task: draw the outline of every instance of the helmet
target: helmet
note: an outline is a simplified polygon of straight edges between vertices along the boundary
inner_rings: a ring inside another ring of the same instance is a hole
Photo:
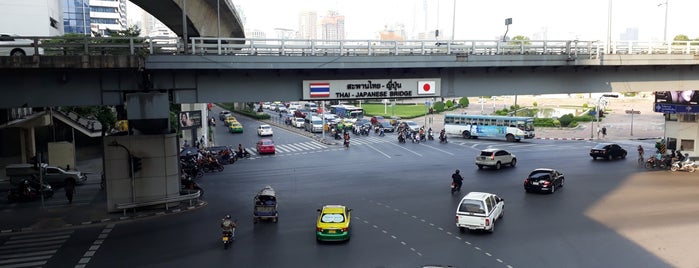
[[[457,169],[455,172],[457,174],[461,173],[459,172],[461,171]]]
[[[231,219],[231,216],[230,215],[226,215],[225,218],[226,219]]]

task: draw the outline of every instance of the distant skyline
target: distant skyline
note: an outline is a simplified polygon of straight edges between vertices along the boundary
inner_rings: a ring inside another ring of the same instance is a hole
[[[532,39],[536,36],[546,36],[548,40],[576,39],[583,40],[607,40],[609,0],[575,1],[533,0],[528,1],[514,0],[471,1],[457,0],[454,39],[491,40],[503,35],[506,29],[504,22],[506,18],[512,18],[513,22],[508,33],[508,37],[523,35]],[[346,17],[346,39],[375,39],[385,25],[404,24],[408,33],[417,34],[427,26],[427,31],[440,30],[442,36],[451,37],[454,1],[450,0],[369,0],[340,1],[316,0],[297,0],[275,1],[271,9],[269,1],[249,0],[233,0],[234,4],[241,7],[246,17],[246,30],[258,29],[267,32],[269,37],[275,28],[283,27],[298,30],[298,16],[301,11],[315,11],[321,16],[329,10],[335,10]],[[665,20],[665,0],[612,0],[612,40],[619,40],[622,33],[626,32],[628,28],[638,28],[638,40],[662,40]],[[684,34],[691,38],[699,38],[699,29],[694,22],[694,14],[699,8],[699,0],[669,0],[667,38],[671,39],[678,34]],[[427,23],[423,11],[423,3],[427,3]]]
[[[245,31],[262,30],[271,38],[276,36],[274,28],[285,28],[298,30],[299,14],[303,11],[317,11],[318,21],[330,10],[335,10],[345,17],[346,39],[378,39],[379,33],[386,26],[403,24],[407,33],[415,35],[424,30],[433,31],[439,27],[441,36],[451,39],[454,1],[450,0],[361,0],[348,1],[328,0],[287,0],[283,1],[231,0],[234,4],[242,9],[246,19]],[[607,40],[608,0],[574,1],[532,0],[528,1],[516,0],[472,1],[457,0],[454,38],[464,40],[492,40],[503,35],[506,29],[504,22],[506,18],[513,18],[507,37],[522,35],[534,39],[563,40]],[[611,40],[617,40],[629,29],[637,29],[638,40],[662,40],[665,21],[665,0],[613,0]],[[667,38],[670,39],[679,34],[687,35],[690,39],[699,38],[699,29],[694,22],[694,14],[699,8],[699,0],[666,0],[669,4],[667,30]],[[140,20],[140,13],[131,15],[133,9],[129,8],[129,16],[133,20]],[[423,3],[427,3],[427,17],[423,11]]]

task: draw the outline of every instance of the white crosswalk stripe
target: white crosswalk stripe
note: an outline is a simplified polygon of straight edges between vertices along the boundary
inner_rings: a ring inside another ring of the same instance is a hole
[[[275,145],[275,150],[277,154],[282,153],[294,153],[306,151],[314,151],[326,149],[328,148],[328,146],[317,142],[298,142],[300,143],[282,144]],[[257,155],[259,154],[255,148],[248,148],[247,151],[251,153],[251,155]]]
[[[9,238],[5,243],[0,246],[0,267],[5,268],[34,267],[38,267],[46,265],[47,261],[52,258],[57,251],[70,237],[74,231],[69,229],[68,231],[61,231],[42,233],[37,233],[21,235],[16,235]]]

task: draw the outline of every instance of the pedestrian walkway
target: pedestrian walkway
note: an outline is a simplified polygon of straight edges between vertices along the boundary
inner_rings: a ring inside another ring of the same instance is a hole
[[[47,264],[47,261],[53,257],[62,246],[73,234],[74,230],[63,230],[57,231],[27,234],[18,234],[12,236],[0,246],[0,267],[39,267]]]

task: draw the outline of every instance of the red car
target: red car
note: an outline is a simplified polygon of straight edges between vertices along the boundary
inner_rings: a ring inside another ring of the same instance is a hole
[[[272,140],[268,139],[262,139],[257,142],[257,152],[260,154],[275,154],[275,146]]]

